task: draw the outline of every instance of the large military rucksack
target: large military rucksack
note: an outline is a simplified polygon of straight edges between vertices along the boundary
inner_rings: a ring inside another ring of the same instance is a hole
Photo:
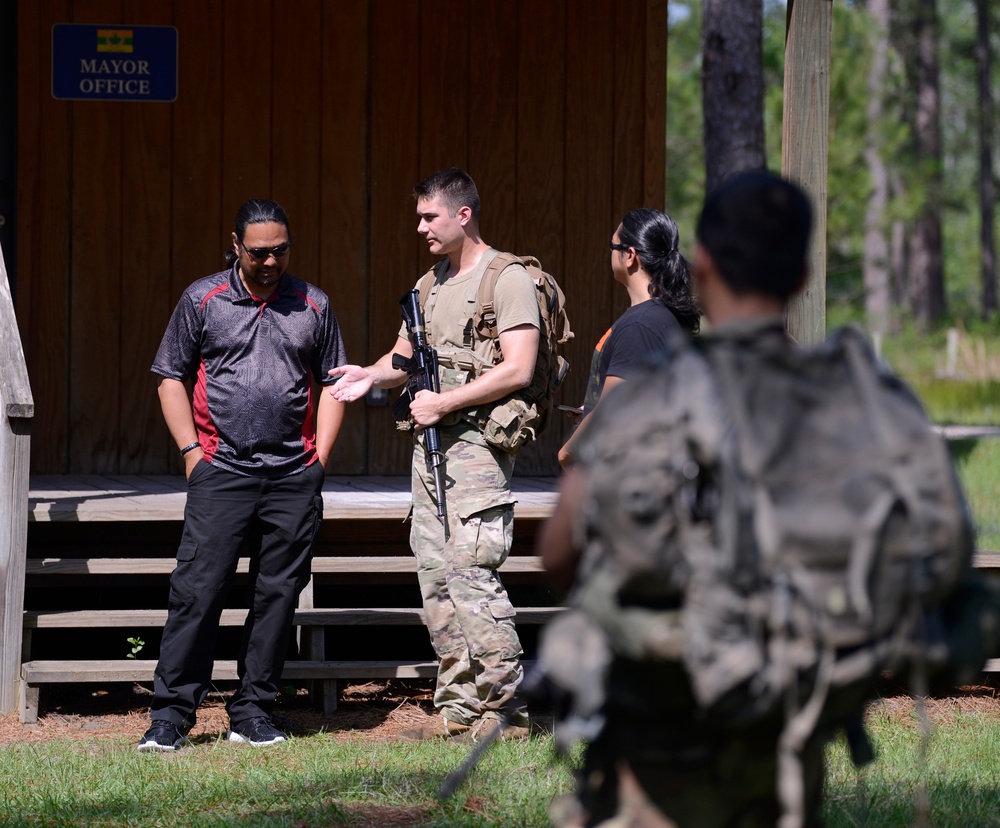
[[[493,342],[493,365],[502,360],[494,301],[497,281],[504,270],[512,264],[520,264],[526,269],[534,284],[540,320],[539,343],[532,381],[528,387],[490,406],[470,412],[469,416],[483,429],[487,440],[497,447],[509,452],[517,452],[544,431],[550,420],[554,394],[569,371],[569,363],[561,349],[574,338],[565,308],[565,295],[553,276],[543,269],[536,257],[500,252],[488,264],[476,289],[476,298],[471,329],[480,337]],[[431,299],[436,272],[434,268],[421,279],[418,289],[425,312]],[[492,366],[478,366],[473,358],[464,367],[471,371],[471,378]],[[452,355],[438,352],[442,365],[448,365]]]
[[[592,649],[599,629],[609,650],[605,659],[591,652],[588,660],[603,670],[613,655],[639,664],[665,660],[683,665],[693,697],[707,725],[727,732],[771,718],[781,730],[779,764],[785,777],[794,778],[798,753],[819,726],[856,723],[882,672],[930,674],[950,666],[948,677],[961,682],[983,668],[998,614],[971,569],[973,536],[971,520],[947,449],[909,389],[881,368],[860,333],[845,328],[815,350],[792,347],[777,330],[765,337],[708,337],[676,354],[664,368],[625,385],[620,407],[606,413],[619,428],[604,431],[588,466],[588,530],[577,585],[569,600],[571,611],[543,639],[540,659],[558,683],[568,684],[573,673],[561,647],[575,638]],[[791,826],[803,803],[787,802]],[[948,634],[963,626],[965,642]],[[599,710],[591,699],[582,718]]]
[[[783,694],[790,674],[828,669],[831,687],[848,685],[886,671],[906,668],[917,652],[930,658],[927,618],[969,576],[974,542],[971,520],[945,443],[932,429],[918,401],[900,381],[881,370],[862,336],[845,328],[818,349],[780,348],[761,361],[726,346],[704,350],[734,430],[715,473],[729,479],[718,481],[714,537],[707,549],[688,548],[689,581],[684,592],[685,657],[696,695],[703,706],[739,717],[773,705]],[[752,684],[754,691],[743,698],[727,698],[734,690]]]

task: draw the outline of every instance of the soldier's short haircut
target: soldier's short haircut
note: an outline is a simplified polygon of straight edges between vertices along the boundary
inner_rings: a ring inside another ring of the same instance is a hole
[[[762,293],[786,300],[800,287],[807,264],[808,247],[812,223],[812,209],[809,199],[800,187],[770,172],[758,170],[738,174],[726,181],[708,196],[697,224],[696,237],[712,257],[721,276],[732,291],[738,295],[750,292]]]
[[[452,216],[462,207],[468,205],[477,224],[480,222],[481,202],[477,187],[470,175],[465,170],[455,167],[449,167],[433,174],[414,186],[413,195],[416,200],[431,199],[440,196],[449,209]]]

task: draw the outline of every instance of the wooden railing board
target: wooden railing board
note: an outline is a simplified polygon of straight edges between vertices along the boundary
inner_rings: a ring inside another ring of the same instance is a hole
[[[978,569],[983,569],[987,570],[1000,569],[1000,552],[988,551],[977,551],[973,557],[973,566]]]
[[[0,650],[0,713],[12,712],[17,702],[18,665],[21,647],[21,618],[24,596],[24,577],[23,562],[27,553],[27,525],[26,516],[28,499],[31,425],[34,415],[34,404],[2,249],[0,249],[0,529],[0,641],[4,642]]]

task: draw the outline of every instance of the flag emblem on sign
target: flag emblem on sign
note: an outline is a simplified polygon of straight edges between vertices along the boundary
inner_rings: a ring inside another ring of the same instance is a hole
[[[129,53],[133,52],[133,30],[109,29],[97,29],[97,52],[110,52]]]

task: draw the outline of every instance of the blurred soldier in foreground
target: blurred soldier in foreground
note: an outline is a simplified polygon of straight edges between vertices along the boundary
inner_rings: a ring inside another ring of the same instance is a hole
[[[545,630],[540,650],[541,669],[564,694],[557,742],[583,740],[588,744],[576,794],[554,801],[551,816],[558,826],[672,826],[706,828],[798,828],[819,825],[825,744],[840,730],[846,731],[856,763],[872,759],[861,716],[882,669],[928,674],[950,659],[949,639],[931,633],[950,624],[941,608],[967,582],[972,550],[971,522],[947,452],[911,393],[880,367],[862,337],[852,330],[837,331],[821,349],[799,349],[783,328],[786,303],[805,283],[812,208],[800,188],[766,171],[736,176],[708,197],[699,221],[693,267],[696,296],[712,327],[696,344],[679,341],[659,363],[603,398],[576,450],[578,463],[562,477],[559,504],[538,539],[544,566],[568,593],[568,611]]]

